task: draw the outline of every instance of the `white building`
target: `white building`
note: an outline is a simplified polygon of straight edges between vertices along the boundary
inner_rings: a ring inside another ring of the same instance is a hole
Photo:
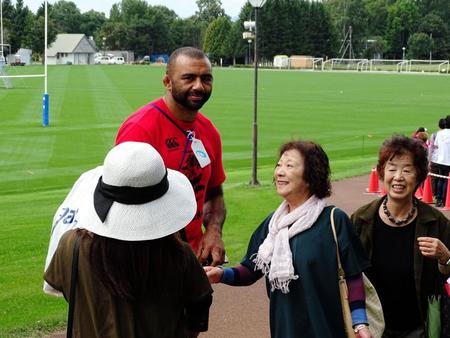
[[[54,43],[49,48],[47,54],[47,62],[49,65],[54,64],[94,64],[94,55],[97,51],[95,43],[92,39],[88,39],[84,34],[58,34]]]

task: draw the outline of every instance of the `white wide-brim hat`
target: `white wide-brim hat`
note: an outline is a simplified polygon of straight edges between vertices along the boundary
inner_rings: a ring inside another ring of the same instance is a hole
[[[137,142],[124,142],[114,147],[106,156],[102,170],[88,182],[89,186],[88,193],[79,210],[78,217],[78,225],[94,233],[105,237],[128,241],[140,241],[156,239],[175,233],[185,227],[194,217],[197,207],[195,196],[192,186],[186,176],[179,172],[166,168],[160,154],[149,144]]]

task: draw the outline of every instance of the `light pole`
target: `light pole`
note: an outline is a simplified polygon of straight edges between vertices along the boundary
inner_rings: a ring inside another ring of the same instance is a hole
[[[4,55],[3,34],[3,15],[2,11],[3,5],[2,0],[0,0],[0,46],[1,50],[0,57],[0,63],[4,63],[5,59],[4,60]]]
[[[106,38],[105,35],[102,39],[103,43],[103,54],[105,57],[106,53]]]
[[[402,47],[403,54],[402,59],[405,60],[405,53],[406,47]]]
[[[257,103],[258,81],[258,12],[260,8],[262,8],[266,1],[267,0],[249,0],[250,3],[255,10],[255,23],[254,46],[254,103],[253,126],[253,140],[252,163],[252,175],[250,185],[259,185],[257,178]]]
[[[430,54],[429,52],[430,63],[431,65],[432,59],[432,49],[433,45],[432,34],[431,32],[429,36],[430,40]]]
[[[248,55],[247,64],[250,64],[251,62],[251,45],[252,39],[254,39],[253,29],[255,28],[255,21],[244,21],[244,28],[248,30],[249,31],[244,31],[242,35],[244,40],[247,40],[248,44]]]

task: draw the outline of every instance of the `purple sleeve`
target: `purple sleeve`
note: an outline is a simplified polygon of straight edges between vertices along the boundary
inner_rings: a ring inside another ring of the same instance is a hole
[[[346,279],[347,283],[349,304],[351,312],[352,319],[353,325],[361,324],[363,323],[367,324],[368,323],[365,304],[365,295],[364,284],[362,274]]]
[[[347,281],[348,293],[349,303],[360,301],[365,301],[365,296],[364,285],[362,277],[362,274],[359,274],[359,275],[349,278],[345,281]]]
[[[243,265],[239,265],[231,268],[224,268],[224,273],[221,280],[221,283],[234,286],[247,286],[251,285],[255,282],[262,277],[262,273],[258,271],[252,271]]]

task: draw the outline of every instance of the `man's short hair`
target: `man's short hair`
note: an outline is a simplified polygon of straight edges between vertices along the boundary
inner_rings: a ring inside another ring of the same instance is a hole
[[[166,73],[170,73],[169,72],[174,65],[178,57],[183,55],[193,59],[205,59],[209,60],[208,56],[202,51],[196,48],[192,47],[181,47],[172,52],[170,56],[167,64]]]

